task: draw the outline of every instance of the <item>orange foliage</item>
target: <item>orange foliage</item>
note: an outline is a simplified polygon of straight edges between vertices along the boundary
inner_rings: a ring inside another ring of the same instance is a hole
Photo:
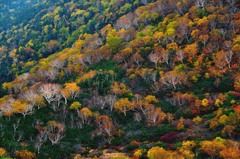
[[[83,76],[82,76],[77,79],[77,83],[80,83],[85,81],[86,80],[92,79],[97,73],[97,71],[96,70],[92,70],[87,73],[83,74]]]
[[[36,159],[36,154],[27,150],[23,150],[19,151],[15,151],[17,152],[15,153],[17,157],[17,158],[22,159]]]
[[[7,156],[7,152],[4,148],[0,147],[0,157],[6,157]]]
[[[114,82],[111,87],[111,92],[117,95],[130,94],[131,94],[131,90],[128,88],[127,87],[125,84],[118,82]]]
[[[115,127],[114,126],[111,118],[107,116],[103,115],[99,116],[98,116],[95,121],[99,129],[101,135],[102,134],[108,134],[106,135],[111,136],[113,135],[115,131]]]

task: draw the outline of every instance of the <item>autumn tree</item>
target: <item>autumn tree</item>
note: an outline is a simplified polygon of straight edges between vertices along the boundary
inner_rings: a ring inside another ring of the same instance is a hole
[[[120,96],[124,94],[130,94],[131,92],[131,91],[125,84],[118,82],[114,82],[111,87],[111,92],[116,95],[120,95]]]
[[[193,60],[196,56],[198,50],[197,45],[197,43],[193,43],[188,45],[183,49],[183,51],[187,58],[189,62],[193,62]]]
[[[226,62],[228,66],[228,68],[231,68],[231,62],[233,57],[233,53],[232,50],[228,50],[230,51],[224,51],[224,59]]]
[[[38,90],[41,95],[45,98],[49,105],[51,102],[58,101],[61,99],[60,89],[61,91],[61,86],[58,84],[54,84],[49,83],[45,84],[42,84],[39,88],[39,90]]]
[[[133,16],[131,13],[126,14],[128,15],[123,16],[117,20],[116,25],[115,26],[117,30],[123,29],[127,30],[131,27],[132,23],[131,20]]]
[[[0,157],[7,157],[7,155],[8,155],[6,150],[4,148],[0,147]]]
[[[101,134],[107,134],[109,136],[113,136],[115,131],[115,127],[113,123],[111,118],[107,116],[103,115],[98,116],[95,120],[95,122]]]
[[[155,64],[155,67],[157,70],[158,64],[159,63],[161,58],[160,54],[156,53],[151,53],[150,55],[149,53],[148,59]]]
[[[162,49],[161,52],[160,56],[161,54],[161,61],[162,63],[166,63],[168,66],[169,62],[169,57],[170,59],[169,55],[169,51],[164,49]]]
[[[164,33],[162,32],[155,32],[154,37],[158,42],[159,44],[162,43],[163,43],[164,39]]]
[[[174,89],[175,90],[179,84],[180,85],[181,85],[185,83],[187,79],[185,73],[183,72],[178,72],[175,70],[171,71],[170,71],[166,73],[161,77],[160,81],[165,87],[166,85],[166,88]]]
[[[222,133],[223,135],[228,136],[231,138],[235,135],[236,127],[231,125],[227,125],[223,128]]]
[[[220,157],[224,158],[235,159],[240,158],[240,152],[239,148],[231,147],[229,148],[223,149],[220,153]]]
[[[182,64],[185,57],[185,55],[183,51],[184,50],[177,50],[176,53],[176,60],[181,62]]]
[[[204,35],[200,35],[199,38],[199,40],[203,43],[203,47],[206,47],[206,45],[209,39],[209,35],[205,34]]]
[[[180,130],[184,129],[184,118],[182,116],[179,120],[179,121],[176,127],[178,129],[176,130]]]
[[[165,150],[165,149],[161,147],[155,146],[148,150],[147,155],[148,158],[151,159],[161,159],[176,158],[183,159],[184,157],[180,154],[176,152],[168,150]]]
[[[40,150],[44,143],[47,141],[48,135],[47,127],[44,127],[37,125],[34,127],[38,130],[38,134],[36,138],[35,145],[34,145],[37,150],[38,155],[40,152]]]
[[[141,110],[143,114],[145,114],[149,111],[153,109],[154,109],[154,105],[151,103],[149,103],[145,101],[142,99],[138,101],[134,101],[133,103],[135,108],[137,108]]]
[[[58,70],[59,70],[63,69],[64,65],[64,63],[65,61],[61,59],[57,59],[53,60],[50,64],[50,66]]]
[[[46,54],[50,54],[56,52],[59,48],[60,46],[57,40],[50,40],[47,44],[45,50],[45,52]]]
[[[195,155],[192,151],[193,148],[196,147],[196,143],[194,141],[190,141],[186,140],[188,141],[184,141],[183,140],[182,145],[178,150],[180,154],[181,153],[184,157],[185,158],[192,159],[196,156]]]
[[[105,96],[104,97],[104,101],[105,101],[107,106],[110,107],[111,112],[112,111],[114,107],[114,105],[117,100],[117,96],[115,95],[110,94]]]
[[[124,62],[125,65],[127,65],[129,59],[130,59],[132,52],[132,48],[127,47],[125,48],[119,52],[120,53],[115,54],[113,59],[120,63],[123,62]]]
[[[208,154],[212,157],[218,157],[220,152],[221,151],[225,149],[226,149],[226,147],[224,143],[225,141],[226,140],[219,137],[217,137],[212,141],[207,141],[207,140],[200,143],[201,149],[204,152]]]
[[[166,158],[170,156],[168,151],[165,150],[161,147],[153,147],[148,151],[147,155],[149,159],[168,159]]]
[[[190,94],[186,93],[185,94],[178,92],[175,93],[174,92],[171,98],[167,98],[167,102],[168,100],[172,105],[176,105],[177,106],[181,109],[181,108],[184,104],[189,103],[194,100],[194,96]]]
[[[70,107],[70,109],[77,110],[78,111],[82,106],[82,104],[81,103],[76,101],[77,102],[73,102]]]
[[[53,120],[54,121],[49,121],[47,125],[48,135],[48,139],[51,141],[52,145],[59,143],[62,138],[64,137],[65,133],[65,125],[57,122]]]
[[[13,114],[14,112],[14,108],[12,107],[12,103],[16,100],[10,96],[5,96],[1,98],[0,99],[0,106],[1,114],[10,118]]]
[[[116,31],[114,30],[108,34],[106,38],[106,46],[114,52],[117,52],[119,49],[122,42],[122,39],[116,35]]]
[[[16,151],[15,153],[17,157],[17,158],[22,159],[36,159],[37,158],[35,153],[31,152],[27,150],[19,150],[21,151]]]
[[[80,120],[80,129],[84,124],[89,123],[90,119],[93,115],[92,111],[85,107],[86,108],[82,108],[82,109],[78,111],[78,116]]]
[[[145,115],[147,123],[150,124],[154,124],[152,125],[156,124],[160,124],[166,117],[166,114],[162,111],[160,107],[156,107],[158,108],[148,109],[150,110],[146,111]]]
[[[26,115],[30,115],[32,114],[34,110],[33,109],[33,105],[26,103],[20,100],[15,100],[15,101],[11,103],[11,105],[15,113],[21,113],[23,115],[24,119]]]
[[[78,96],[80,92],[80,88],[77,84],[73,82],[74,83],[65,83],[64,87],[65,85],[64,90],[66,90],[70,97],[74,99]]]
[[[30,89],[25,91],[22,93],[22,95],[23,99],[27,101],[28,102],[30,102],[28,103],[34,106],[37,106],[39,109],[40,107],[45,105],[43,97],[39,94],[37,92],[35,89]]]
[[[185,39],[189,42],[190,38],[191,29],[193,24],[193,22],[191,22],[191,20],[187,18],[189,17],[185,16],[178,19],[178,26],[176,32],[178,33],[178,37],[180,40],[181,41]]]
[[[138,67],[140,66],[140,62],[144,61],[144,60],[140,54],[136,53],[132,55],[131,60],[135,63],[136,63]]]
[[[132,104],[128,99],[129,98],[121,98],[121,99],[116,102],[115,101],[114,108],[115,110],[120,112],[124,113],[125,117],[127,112],[127,111],[132,110],[133,107]]]
[[[240,74],[236,76],[234,82],[234,87],[236,91],[240,92]]]

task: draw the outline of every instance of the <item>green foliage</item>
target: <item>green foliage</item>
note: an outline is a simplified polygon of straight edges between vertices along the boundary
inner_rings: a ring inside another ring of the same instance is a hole
[[[200,18],[202,18],[208,15],[207,11],[203,8],[202,9],[198,9],[197,12],[197,16]]]
[[[113,71],[117,70],[116,62],[112,60],[104,61],[106,60],[102,60],[96,64],[92,65],[88,67],[87,71],[94,70],[104,70],[102,71],[107,70],[113,70]]]
[[[120,37],[116,36],[109,36],[106,38],[107,44],[107,45],[109,48],[110,49],[114,52],[117,52],[121,45],[122,41],[122,39]]]

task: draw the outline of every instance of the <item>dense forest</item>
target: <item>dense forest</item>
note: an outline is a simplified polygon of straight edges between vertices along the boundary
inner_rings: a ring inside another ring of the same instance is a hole
[[[209,158],[240,159],[240,154],[240,4],[238,0],[13,0],[0,2],[0,132],[0,158],[7,159],[15,158],[20,159],[82,159],[86,158],[105,159],[177,159]]]

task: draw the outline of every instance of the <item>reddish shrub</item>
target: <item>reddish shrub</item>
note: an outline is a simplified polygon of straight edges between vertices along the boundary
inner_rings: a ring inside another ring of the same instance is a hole
[[[169,143],[172,143],[176,141],[178,137],[178,133],[176,132],[172,132],[167,134],[166,134],[160,137],[160,140],[162,140]]]

